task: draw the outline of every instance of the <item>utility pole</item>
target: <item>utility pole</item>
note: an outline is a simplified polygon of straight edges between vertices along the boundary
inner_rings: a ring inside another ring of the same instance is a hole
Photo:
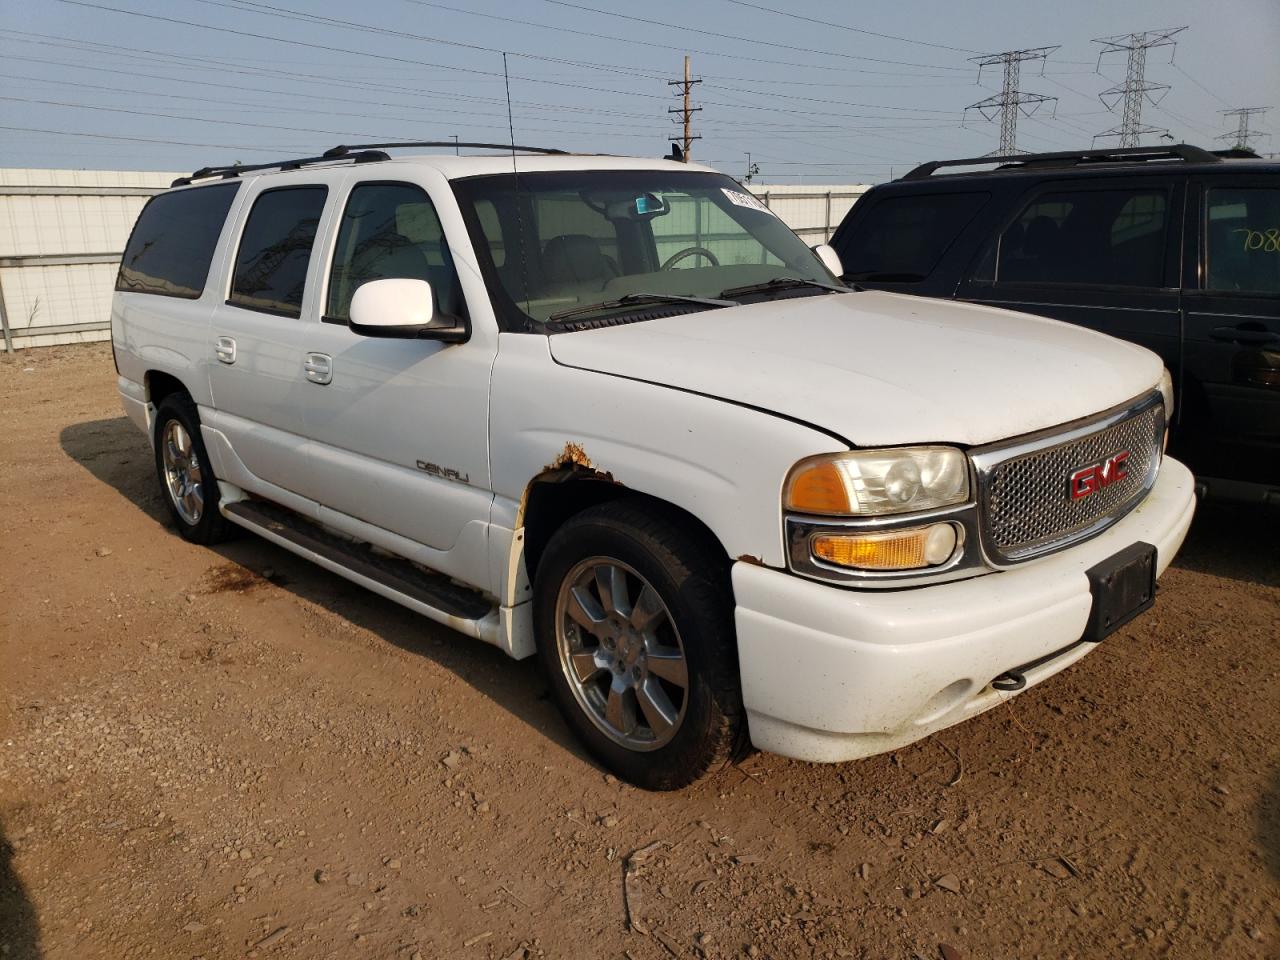
[[[450,135],[455,142],[455,155],[460,156],[459,139],[459,135]]]
[[[1242,150],[1252,150],[1250,139],[1270,136],[1270,134],[1251,129],[1251,118],[1259,117],[1268,111],[1270,107],[1246,107],[1223,111],[1225,118],[1236,117],[1238,122],[1237,129],[1233,132],[1221,134],[1216,139],[1233,141],[1232,148]]]
[[[669,113],[682,115],[683,131],[682,141],[684,162],[688,162],[693,141],[702,137],[691,134],[691,121],[693,113],[698,112],[703,108],[691,106],[691,92],[693,85],[701,83],[701,79],[692,79],[690,69],[690,58],[687,54],[684,58],[684,73],[683,80],[668,81],[668,85],[680,87],[681,91],[676,95],[682,95],[683,100],[682,107],[669,109]]]
[[[999,149],[992,155],[1007,156],[1018,153],[1016,145],[1016,130],[1019,113],[1029,117],[1043,104],[1050,101],[1057,102],[1056,97],[1030,93],[1019,90],[1021,63],[1028,61],[1040,60],[1043,66],[1047,56],[1059,49],[1058,45],[1009,51],[971,58],[979,67],[979,83],[984,66],[1002,65],[1003,71],[1002,92],[965,108],[965,115],[970,110],[977,110],[986,120],[991,121],[998,115],[1001,123]]]
[[[750,152],[746,152],[747,163],[746,164],[746,171],[743,182],[748,185],[756,174],[760,173],[758,164],[752,162]]]
[[[1127,53],[1126,79],[1099,94],[1099,99],[1113,113],[1118,105],[1123,104],[1121,124],[1096,135],[1093,140],[1118,136],[1120,148],[1138,146],[1142,134],[1169,134],[1166,129],[1142,125],[1141,114],[1144,100],[1156,105],[1170,88],[1167,84],[1146,83],[1145,76],[1147,50],[1166,46],[1176,48],[1175,36],[1188,28],[1184,27],[1146,31],[1095,39],[1102,47],[1098,57],[1099,72],[1103,55],[1122,51]]]

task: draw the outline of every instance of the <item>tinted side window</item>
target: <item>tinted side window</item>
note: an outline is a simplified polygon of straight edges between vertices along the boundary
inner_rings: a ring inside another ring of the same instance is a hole
[[[864,215],[850,225],[855,228],[839,239],[838,249],[847,277],[854,279],[894,281],[916,281],[926,279],[932,272],[945,252],[988,199],[988,193],[948,193],[884,199],[878,202]]]
[[[1026,282],[1161,287],[1164,280],[1168,210],[1167,190],[1160,188],[1147,190],[1106,190],[1059,192],[1040,195],[1027,205],[999,238],[996,283]]]
[[[200,297],[206,283],[214,251],[228,211],[238,189],[239,184],[223,184],[160,194],[149,201],[140,214],[123,255],[115,290],[137,292],[195,299]]]
[[[1207,192],[1206,243],[1206,288],[1212,290],[1280,294],[1280,188],[1212,188]]]
[[[229,303],[246,308],[295,317],[300,316],[308,264],[327,193],[325,186],[278,188],[261,193],[256,200],[246,222],[237,255]]]
[[[371,183],[356,186],[350,194],[339,230],[329,284],[326,317],[346,321],[349,317],[351,300],[360,284],[377,279],[421,279],[431,284],[437,311],[461,317],[463,302],[452,259],[434,206],[422,188],[407,184]]]

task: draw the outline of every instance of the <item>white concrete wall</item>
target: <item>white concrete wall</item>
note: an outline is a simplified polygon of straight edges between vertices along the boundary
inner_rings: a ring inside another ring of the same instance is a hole
[[[118,262],[134,222],[150,192],[165,188],[179,174],[130,171],[100,171],[0,168],[0,294],[16,348],[107,339],[110,303]]]
[[[871,187],[865,184],[839,185],[772,185],[753,183],[748,186],[752,193],[764,202],[793,230],[810,245],[826,242],[857,199]]]

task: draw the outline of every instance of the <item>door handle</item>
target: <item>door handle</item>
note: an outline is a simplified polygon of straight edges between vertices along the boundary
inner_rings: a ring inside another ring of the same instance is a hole
[[[308,381],[322,385],[329,384],[332,379],[332,360],[330,356],[320,353],[306,353],[304,360],[303,367]]]
[[[217,338],[215,345],[215,353],[218,360],[225,364],[235,364],[237,357],[237,347],[235,339],[230,337],[223,336]]]
[[[1230,342],[1247,345],[1265,345],[1280,342],[1280,334],[1268,330],[1244,326],[1221,326],[1210,329],[1210,337],[1215,340]]]

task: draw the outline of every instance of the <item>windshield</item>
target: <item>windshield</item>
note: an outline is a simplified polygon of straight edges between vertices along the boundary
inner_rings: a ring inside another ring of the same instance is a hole
[[[759,201],[727,176],[703,172],[629,170],[524,173],[468,178],[453,183],[496,308],[507,329],[529,329],[576,308],[601,304],[601,312],[619,309],[618,300],[635,293],[716,299],[724,291],[785,277],[830,284],[836,281],[806,245]]]

